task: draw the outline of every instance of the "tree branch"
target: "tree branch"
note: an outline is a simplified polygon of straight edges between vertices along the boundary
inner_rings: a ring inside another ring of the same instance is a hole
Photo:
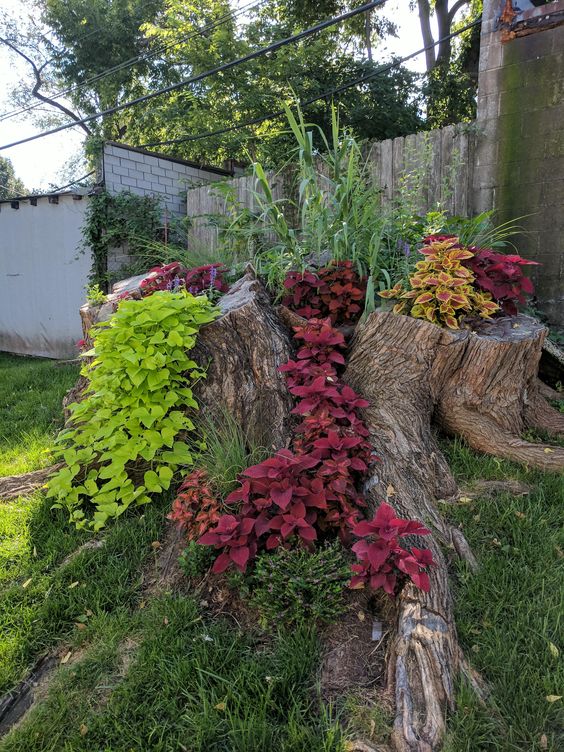
[[[450,10],[448,11],[448,15],[449,27],[453,21],[456,14],[463,6],[468,4],[469,0],[457,0]]]
[[[430,7],[429,0],[418,0],[418,4],[420,23],[424,46],[426,47],[425,55],[427,72],[429,72],[434,68],[436,60],[435,49],[433,46],[434,41],[431,28],[430,19],[431,12]]]
[[[0,37],[0,42],[5,44],[14,52],[26,61],[32,68],[35,79],[35,83],[31,92],[34,97],[47,104],[58,109],[80,125],[87,135],[91,135],[91,129],[85,124],[79,122],[81,118],[64,105],[50,98],[39,91],[44,84],[41,73],[48,63],[48,61],[39,67],[33,60],[13,43],[7,39]]]

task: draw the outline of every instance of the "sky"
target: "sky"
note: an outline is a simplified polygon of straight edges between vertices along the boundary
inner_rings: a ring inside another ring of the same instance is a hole
[[[80,151],[84,133],[77,127],[56,134],[5,150],[0,151],[0,155],[11,159],[17,176],[22,179],[26,187],[31,190],[46,189],[53,185],[57,186],[66,181],[60,174],[66,162]],[[376,51],[377,58],[387,59],[390,54],[405,55],[422,47],[422,42],[417,11],[409,11],[409,0],[387,0],[385,15],[396,23],[399,33],[398,38],[387,38],[385,46]],[[9,98],[9,93],[14,84],[26,76],[27,70],[26,64],[15,59],[0,45],[0,115],[15,109]],[[23,137],[37,133],[41,130],[33,121],[20,116],[0,122],[0,146]],[[0,19],[5,12],[17,17],[29,7],[25,0],[0,0]],[[408,67],[419,72],[424,71],[424,54],[409,62]],[[76,178],[83,177],[77,174]]]

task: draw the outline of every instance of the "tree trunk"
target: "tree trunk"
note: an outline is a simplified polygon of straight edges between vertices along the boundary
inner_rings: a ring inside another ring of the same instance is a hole
[[[537,371],[545,330],[538,322],[523,316],[483,324],[479,333],[446,330],[426,322],[391,313],[374,313],[357,330],[352,342],[345,379],[371,403],[365,415],[375,450],[379,458],[366,484],[366,494],[375,506],[385,498],[405,517],[423,520],[435,533],[427,542],[437,564],[431,572],[431,589],[427,594],[408,584],[397,599],[396,631],[389,650],[388,676],[395,693],[396,711],[392,741],[397,752],[431,752],[440,748],[445,730],[445,715],[454,698],[454,680],[459,670],[467,670],[457,642],[446,561],[441,544],[446,545],[474,565],[473,557],[461,532],[444,523],[435,503],[456,496],[457,487],[430,427],[433,417],[445,431],[463,436],[474,448],[545,468],[564,467],[564,449],[523,442],[518,435],[526,425],[548,425],[547,415],[556,423],[555,414],[541,396],[537,384]]]

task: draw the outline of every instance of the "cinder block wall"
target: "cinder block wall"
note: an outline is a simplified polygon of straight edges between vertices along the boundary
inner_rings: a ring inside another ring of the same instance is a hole
[[[518,218],[525,231],[516,241],[520,254],[542,263],[532,271],[539,300],[539,306],[554,325],[564,327],[564,25],[539,30],[526,36],[504,39],[497,22],[504,0],[484,0],[479,76],[476,162],[474,172],[475,211],[496,207],[501,222]],[[550,5],[542,7],[549,13]]]
[[[111,142],[106,142],[103,151],[103,178],[106,189],[111,193],[126,191],[140,195],[152,195],[160,199],[171,216],[186,217],[186,191],[192,187],[231,177],[231,172],[217,168],[201,167],[197,164],[152,153]]]

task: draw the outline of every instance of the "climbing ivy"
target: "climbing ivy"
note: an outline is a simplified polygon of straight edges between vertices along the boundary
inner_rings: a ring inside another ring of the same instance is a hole
[[[143,252],[148,241],[153,241],[157,238],[158,230],[161,225],[161,210],[159,200],[151,196],[140,196],[127,192],[122,192],[113,195],[104,190],[92,196],[87,209],[85,223],[83,227],[83,250],[90,250],[94,259],[89,281],[107,291],[108,285],[107,260],[110,249],[127,246],[129,256],[134,256]]]

